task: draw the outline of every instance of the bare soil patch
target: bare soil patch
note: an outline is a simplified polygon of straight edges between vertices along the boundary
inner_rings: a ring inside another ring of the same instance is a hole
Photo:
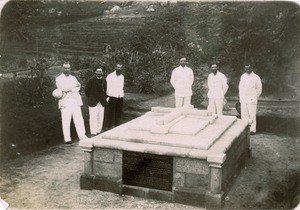
[[[9,161],[1,165],[0,188],[0,197],[10,204],[10,208],[31,209],[111,209],[192,209],[196,207],[153,200],[149,200],[128,196],[121,196],[116,194],[94,190],[92,191],[80,190],[79,185],[79,180],[80,176],[83,171],[83,152],[76,142],[74,145],[59,145],[40,152]],[[251,137],[252,157],[247,163],[245,168],[241,172],[226,198],[225,209],[260,209],[264,208],[271,209],[289,209],[295,183],[300,161],[299,152],[299,137],[297,138],[267,134],[258,134]]]
[[[0,187],[0,197],[10,204],[10,208],[31,209],[119,209],[192,209],[196,207],[153,200],[149,200],[128,196],[121,196],[116,194],[94,190],[92,191],[80,190],[79,183],[80,176],[83,171],[83,152],[76,142],[74,145],[57,145],[47,149],[31,154],[22,156],[13,160],[9,160],[1,164]],[[269,132],[261,131],[256,135],[251,137],[252,156],[247,163],[245,167],[237,178],[226,198],[224,208],[229,209],[286,209],[290,208],[296,186],[296,182],[299,177],[298,172],[300,168],[300,158],[299,154],[300,148],[300,139],[299,135],[293,135],[273,134]],[[143,114],[152,106],[173,106],[174,100],[172,95],[162,97],[159,99],[152,95],[144,95],[126,94],[126,122],[133,117]],[[261,110],[272,110],[275,106],[271,106],[267,103],[267,107],[262,105]],[[228,112],[236,113],[230,101],[230,109]],[[291,106],[284,110],[280,105],[281,110],[290,111]],[[295,126],[286,121],[287,126]],[[275,127],[270,129],[271,131],[278,128]],[[269,116],[267,112],[263,116]],[[295,114],[297,109],[293,108]],[[264,123],[271,123],[269,120]],[[273,110],[272,113],[277,112]]]

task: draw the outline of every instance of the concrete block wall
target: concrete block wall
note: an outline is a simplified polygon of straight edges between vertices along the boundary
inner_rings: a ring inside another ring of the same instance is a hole
[[[93,165],[94,171],[94,175],[98,177],[105,177],[111,179],[122,179],[122,151],[118,150],[102,148],[95,148],[94,151],[94,163],[93,161],[94,167]]]
[[[94,148],[93,153],[93,175],[83,175],[81,178],[81,189],[95,189],[122,194],[127,194],[142,197],[181,203],[189,205],[205,207],[213,206],[220,207],[222,206],[223,197],[228,191],[238,170],[244,165],[244,161],[248,158],[249,142],[247,139],[247,131],[244,131],[232,144],[231,148],[226,153],[227,158],[226,160],[220,169],[222,178],[221,194],[212,194],[210,189],[211,175],[211,168],[206,159],[197,159],[185,157],[173,157],[173,192],[164,191],[139,187],[123,185],[122,182],[122,150],[102,148]]]
[[[228,192],[235,176],[240,172],[241,168],[249,157],[249,142],[247,139],[248,131],[246,130],[241,133],[241,134],[234,142],[230,148],[226,153],[227,158],[222,167],[222,191],[226,193],[227,192]]]
[[[173,186],[179,188],[198,188],[207,189],[209,188],[210,176],[210,169],[208,164],[205,160],[195,159],[186,158],[174,157],[173,178]]]
[[[93,156],[94,160],[93,161],[93,189],[95,189],[121,194],[122,192],[122,151],[118,150],[102,148],[94,148],[93,152]],[[81,177],[82,179],[85,177]]]

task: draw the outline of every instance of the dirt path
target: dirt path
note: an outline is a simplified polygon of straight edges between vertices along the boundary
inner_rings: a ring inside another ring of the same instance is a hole
[[[72,145],[60,145],[43,151],[10,161],[2,165],[2,169],[0,179],[0,197],[10,204],[10,208],[53,209],[119,209],[191,209],[195,207],[163,202],[154,200],[149,200],[127,196],[121,197],[115,194],[96,190],[90,191],[80,190],[79,185],[79,179],[83,169],[83,152],[77,143]],[[252,157],[247,163],[245,168],[236,181],[226,199],[225,208],[231,209],[234,208],[240,209],[259,208],[281,208],[285,209],[289,208],[291,195],[296,173],[299,168],[300,158],[298,154],[300,150],[299,144],[300,139],[290,137],[265,134],[259,134],[251,137]]]
[[[300,118],[300,96],[298,96],[297,99],[288,99],[290,98],[282,99],[275,99],[268,97],[262,97],[259,99],[257,111],[257,116],[270,116],[282,118]],[[159,97],[151,96],[154,97],[149,100],[150,94],[147,99],[144,95],[145,100],[142,100],[143,96],[140,101],[136,100],[137,94],[126,93],[125,96],[128,100],[133,99],[127,104],[134,109],[149,110],[153,107],[157,106],[170,107],[175,107],[175,101],[174,103],[175,98],[174,94],[170,94],[165,96]],[[228,97],[227,104],[228,110],[224,110],[224,115],[239,115],[235,108],[235,104],[238,100],[238,97]],[[201,109],[208,107],[208,100],[207,98],[200,104],[203,106]]]
[[[83,152],[77,143],[72,145],[59,145],[30,155],[26,155],[10,161],[1,164],[0,183],[0,197],[10,204],[10,208],[25,209],[127,209],[196,209],[195,207],[153,200],[149,200],[128,196],[122,197],[113,193],[103,192],[96,190],[90,191],[80,190],[79,183],[80,176],[83,171]],[[300,158],[299,154],[300,148],[300,137],[292,137],[281,135],[277,135],[266,133],[260,133],[251,137],[252,157],[248,162],[235,182],[226,198],[225,209],[247,209],[251,208],[256,209],[286,209],[290,208],[290,202],[292,198],[297,174],[300,168]],[[132,100],[135,109],[140,109],[144,110],[154,106],[168,106],[172,107],[174,104],[174,99],[172,95],[163,97],[159,100],[147,95],[140,98],[139,103],[136,103],[137,100]],[[137,95],[127,95],[129,102],[131,98],[136,99]],[[280,113],[284,113],[281,109]]]
[[[290,208],[290,200],[293,196],[292,194],[300,167],[300,158],[299,154],[300,148],[300,138],[281,136],[266,134],[258,134],[251,137],[252,157],[246,164],[246,166],[239,176],[227,197],[225,207],[230,209],[233,208],[249,208],[262,209],[266,208],[271,209],[286,209]]]
[[[169,209],[178,208],[183,209],[188,207],[183,205],[136,198],[129,196],[120,197],[119,195],[115,194],[96,190],[92,191],[80,190],[79,185],[79,179],[83,169],[83,152],[77,143],[72,145],[60,145],[52,148],[5,163],[1,172],[0,183],[0,197],[10,204],[11,208],[51,209],[55,208],[64,209],[101,209],[105,208],[109,209],[121,208],[140,209],[147,208],[156,209],[160,208]]]

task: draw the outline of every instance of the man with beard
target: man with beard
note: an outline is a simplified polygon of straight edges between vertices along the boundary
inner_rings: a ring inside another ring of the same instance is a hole
[[[209,74],[208,79],[208,95],[207,93],[209,100],[208,111],[209,111],[213,114],[223,115],[224,96],[228,90],[227,79],[225,75],[219,71],[218,72],[218,68],[216,64],[212,64],[211,69],[212,73]]]
[[[57,89],[61,90],[65,97],[60,98],[58,102],[59,108],[61,111],[62,125],[64,140],[66,144],[72,144],[70,130],[71,119],[73,118],[73,122],[74,122],[77,134],[80,140],[86,139],[84,122],[82,114],[81,107],[83,104],[82,99],[79,92],[81,85],[75,77],[70,74],[71,68],[70,63],[63,63],[63,69],[62,74],[56,78],[56,83]]]
[[[85,93],[87,97],[87,101],[89,108],[89,120],[90,130],[91,136],[95,136],[101,133],[103,126],[104,115],[104,111],[105,107],[107,104],[106,97],[107,99],[106,92],[107,86],[106,81],[103,77],[103,71],[101,68],[97,68],[95,72],[95,75],[89,79],[86,85],[85,89]]]
[[[122,74],[123,65],[118,63],[116,67],[115,71],[109,74],[106,79],[107,81],[107,89],[106,93],[109,98],[108,103],[108,112],[107,123],[108,129],[110,129],[119,125],[120,125],[121,118],[123,105],[124,89],[123,91],[124,85],[124,77]]]
[[[175,90],[175,104],[176,108],[179,108],[185,106],[191,106],[192,86],[194,79],[194,77],[192,69],[186,66],[187,63],[186,58],[181,58],[180,61],[180,66],[179,66],[172,71],[171,79],[170,82],[174,88]]]

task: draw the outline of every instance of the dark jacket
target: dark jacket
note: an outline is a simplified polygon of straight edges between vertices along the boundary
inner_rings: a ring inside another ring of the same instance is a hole
[[[87,97],[88,101],[87,99],[88,106],[93,107],[94,107],[100,102],[102,106],[106,106],[107,104],[106,98],[107,98],[106,92],[107,86],[106,80],[104,78],[98,79],[97,80],[96,76],[93,76],[93,77],[89,79],[86,85],[85,89],[85,93]]]

